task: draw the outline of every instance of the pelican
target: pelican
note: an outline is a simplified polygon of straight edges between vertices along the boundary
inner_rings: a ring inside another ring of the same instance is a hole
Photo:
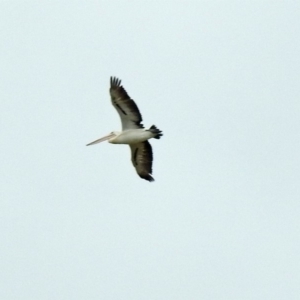
[[[141,122],[142,122],[142,116],[135,102],[129,96],[124,88],[121,84],[121,80],[115,77],[111,77],[110,80],[110,91],[109,89],[112,104],[120,115],[122,126],[122,132],[114,131],[107,135],[88,144],[87,146],[96,144],[108,140],[109,143],[116,144],[128,144],[131,149],[131,161],[138,175],[142,178],[150,182],[154,181],[152,174],[152,165],[153,159],[152,148],[148,140],[152,138],[159,139],[163,135],[161,130],[160,130],[153,124],[149,129],[145,129]]]

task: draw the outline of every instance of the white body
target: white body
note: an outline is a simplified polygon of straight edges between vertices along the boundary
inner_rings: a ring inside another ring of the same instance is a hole
[[[146,141],[147,140],[154,137],[154,134],[149,131],[150,130],[140,129],[131,129],[118,133],[120,132],[113,132],[116,136],[110,139],[109,138],[109,143],[116,144],[134,144]]]

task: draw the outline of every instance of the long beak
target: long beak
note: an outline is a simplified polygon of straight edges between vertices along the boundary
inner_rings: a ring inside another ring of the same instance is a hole
[[[94,141],[86,145],[87,146],[97,144],[101,142],[105,141],[115,136],[113,133],[110,133],[110,134]]]

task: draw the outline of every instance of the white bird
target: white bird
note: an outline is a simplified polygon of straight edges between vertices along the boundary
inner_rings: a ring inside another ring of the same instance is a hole
[[[107,135],[88,144],[87,146],[96,144],[108,140],[109,143],[116,144],[128,144],[131,149],[131,159],[138,175],[142,178],[151,182],[155,180],[152,175],[152,165],[153,159],[152,148],[148,140],[152,138],[159,139],[163,135],[161,130],[159,130],[154,124],[148,129],[144,129],[144,127],[141,123],[142,121],[142,117],[136,104],[129,96],[121,84],[121,80],[115,77],[110,77],[110,93],[112,104],[116,109],[120,116],[122,124],[122,132],[114,131]]]

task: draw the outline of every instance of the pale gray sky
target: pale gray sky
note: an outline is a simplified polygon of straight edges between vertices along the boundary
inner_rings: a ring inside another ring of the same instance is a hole
[[[183,300],[231,300],[300,299],[300,166],[299,162],[300,66],[300,1],[129,1],[0,1],[0,102],[1,140],[0,155],[2,159],[0,185],[0,300],[28,299],[117,300]],[[106,143],[86,148],[86,143],[121,127],[119,117],[111,105],[108,91],[110,75],[121,78],[126,89],[139,106],[146,126],[154,124],[164,131],[164,138],[151,141],[154,152],[154,184],[140,179],[131,165],[129,147]]]

